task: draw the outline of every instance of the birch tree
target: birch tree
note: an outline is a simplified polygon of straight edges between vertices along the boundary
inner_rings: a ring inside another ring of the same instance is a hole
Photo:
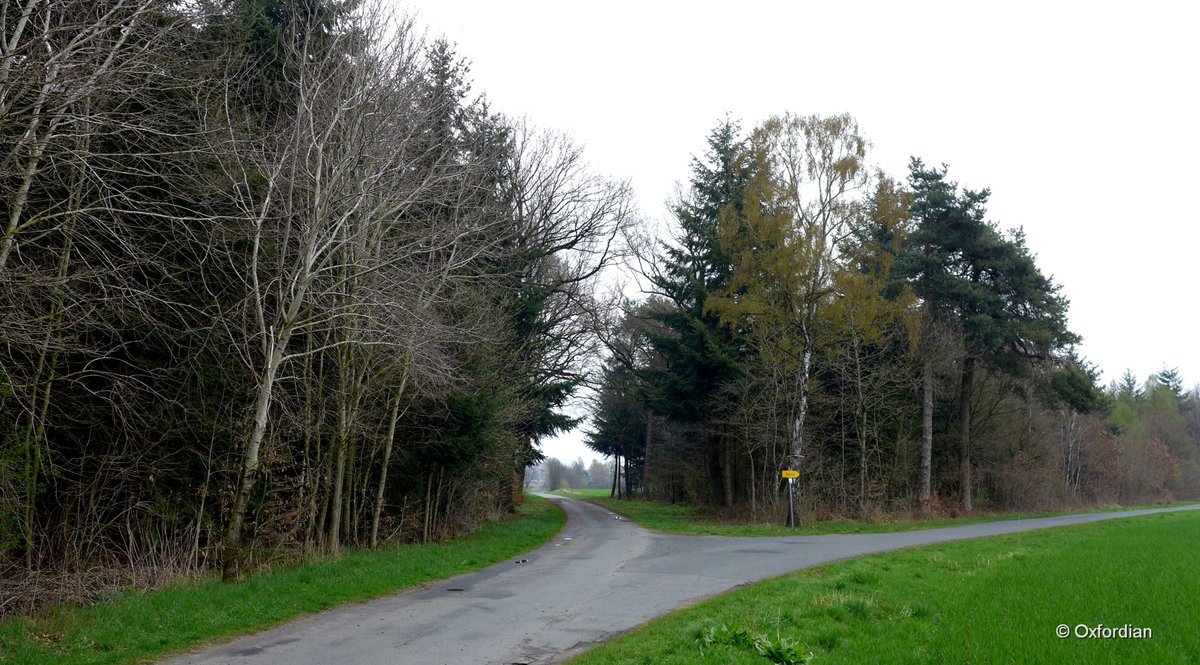
[[[746,187],[742,212],[725,209],[720,222],[721,239],[734,258],[729,286],[708,304],[727,324],[747,332],[758,350],[792,371],[794,400],[789,408],[790,460],[797,465],[804,456],[804,437],[817,333],[823,312],[837,295],[831,281],[862,204],[861,195],[870,178],[864,164],[868,144],[849,115],[825,117],[787,114],[768,120],[751,135],[748,157],[753,175]]]

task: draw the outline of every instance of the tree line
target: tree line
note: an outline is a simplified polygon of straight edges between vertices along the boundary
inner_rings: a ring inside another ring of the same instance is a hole
[[[976,509],[1044,509],[1091,503],[1144,502],[1200,495],[1200,393],[1185,391],[1176,370],[1164,369],[1140,384],[1131,374],[1108,388],[1097,385],[1097,371],[1076,352],[1080,337],[1067,327],[1068,302],[1057,283],[1040,271],[1020,229],[1006,232],[986,219],[987,190],[963,189],[941,168],[912,159],[905,182],[868,166],[869,143],[851,115],[805,116],[789,113],[770,118],[745,135],[732,118],[718,123],[707,139],[707,153],[693,160],[689,186],[671,208],[677,231],[668,241],[644,240],[636,251],[648,294],[609,318],[603,335],[607,351],[587,444],[617,459],[625,492],[655,499],[720,507],[759,519],[781,518],[781,470],[796,469],[806,514],[870,518],[886,514],[960,514]]]
[[[0,575],[7,583],[0,614],[49,598],[58,573],[101,571],[119,585],[216,566],[229,581],[277,556],[300,556],[397,540],[436,541],[508,512],[520,495],[525,467],[541,460],[537,441],[576,422],[559,410],[584,381],[595,350],[596,276],[623,256],[622,237],[632,218],[629,186],[590,171],[570,139],[495,113],[471,87],[468,66],[446,41],[424,39],[422,27],[373,3],[287,0],[23,0],[0,9],[0,209]]]
[[[279,559],[335,555],[344,547],[445,539],[512,510],[545,438],[579,424],[564,407],[585,388],[595,388],[590,444],[613,464],[546,464],[546,483],[608,486],[616,494],[728,507],[764,519],[780,514],[780,469],[797,468],[807,512],[865,516],[913,508],[932,513],[1194,496],[1200,488],[1200,398],[1171,370],[1101,388],[1066,324],[1067,300],[1038,267],[1020,232],[1005,233],[986,220],[987,192],[962,190],[940,169],[914,161],[904,183],[867,166],[869,144],[851,116],[777,116],[744,135],[735,121],[719,122],[672,213],[678,230],[666,244],[641,237],[628,184],[594,173],[569,138],[496,113],[471,84],[469,66],[445,40],[426,40],[420,25],[370,2],[336,0],[16,0],[0,7],[0,582],[0,615],[61,598],[90,598],[97,588],[153,584],[216,568],[227,581]],[[613,304],[600,280],[625,261],[640,267],[651,296]]]

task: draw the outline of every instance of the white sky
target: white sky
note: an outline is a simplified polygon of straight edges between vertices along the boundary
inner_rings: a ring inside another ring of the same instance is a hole
[[[787,109],[801,114],[851,112],[874,147],[869,158],[894,177],[905,179],[910,154],[930,164],[949,163],[951,178],[970,188],[991,187],[990,218],[1004,227],[1023,226],[1042,271],[1053,275],[1071,301],[1070,327],[1084,337],[1081,352],[1104,372],[1105,383],[1129,368],[1141,379],[1165,365],[1178,367],[1188,387],[1200,382],[1196,266],[1200,259],[1200,102],[1200,4],[1192,2],[1004,2],[680,2],[611,0],[601,3],[554,1],[395,0],[402,9],[414,10],[433,36],[445,35],[471,63],[475,87],[492,101],[493,109],[575,137],[596,171],[632,181],[645,217],[661,225],[676,182],[687,182],[690,156],[703,152],[708,131],[727,111],[747,128]],[[546,453],[566,460],[594,458],[574,433],[545,444]]]

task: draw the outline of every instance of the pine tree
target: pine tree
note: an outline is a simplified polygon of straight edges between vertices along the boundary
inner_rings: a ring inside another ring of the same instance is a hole
[[[1054,361],[1055,353],[1080,341],[1066,326],[1067,301],[1059,292],[1061,288],[1039,271],[1020,231],[1005,237],[985,218],[989,190],[959,192],[957,184],[946,180],[947,169],[929,169],[915,157],[910,164],[910,184],[914,193],[912,212],[916,226],[909,249],[897,262],[896,276],[911,287],[935,320],[951,325],[962,335],[964,354],[959,360],[960,369],[958,426],[960,435],[961,493],[963,509],[972,512],[970,446],[971,406],[977,362],[1009,374],[1022,374],[1030,361]]]

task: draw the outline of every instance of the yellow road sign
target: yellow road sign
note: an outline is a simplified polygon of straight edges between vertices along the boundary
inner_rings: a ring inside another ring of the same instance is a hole
[[[782,477],[790,479],[799,477],[799,472],[795,470],[786,469],[782,471]]]

